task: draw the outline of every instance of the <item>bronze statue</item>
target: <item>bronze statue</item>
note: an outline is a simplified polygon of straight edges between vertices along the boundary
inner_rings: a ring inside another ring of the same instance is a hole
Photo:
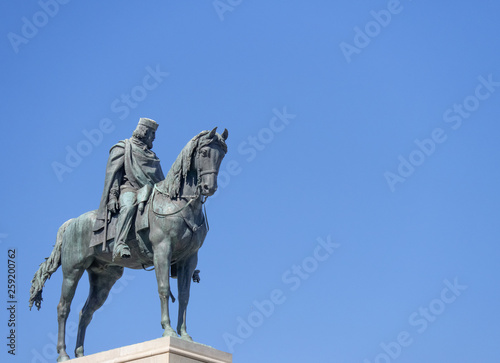
[[[221,135],[213,131],[203,131],[188,142],[173,164],[165,179],[155,183],[152,189],[146,182],[142,188],[136,192],[139,205],[135,223],[131,226],[126,244],[130,254],[130,258],[113,258],[114,241],[111,224],[118,219],[116,215],[106,222],[100,230],[104,237],[102,244],[89,247],[96,238],[94,232],[101,210],[88,212],[74,219],[70,219],[59,228],[55,246],[49,258],[41,264],[33,279],[30,294],[30,308],[34,305],[40,310],[42,299],[42,290],[45,282],[62,264],[63,276],[62,294],[58,306],[58,362],[70,360],[66,351],[65,336],[66,322],[78,282],[85,270],[89,273],[90,289],[88,299],[80,314],[75,354],[77,358],[84,355],[84,341],[86,329],[92,318],[94,312],[102,306],[115,282],[122,276],[124,267],[139,269],[154,266],[156,275],[161,306],[161,324],[164,331],[162,336],[175,336],[192,341],[186,330],[186,311],[189,299],[191,278],[200,281],[195,271],[197,263],[198,250],[202,245],[208,231],[207,221],[202,211],[202,206],[206,198],[214,194],[217,188],[217,177],[221,162],[227,151],[226,141],[228,134],[226,129]],[[179,304],[177,332],[171,327],[168,302],[170,294],[169,275],[178,279],[178,298]],[[110,211],[110,199],[118,197],[110,187],[112,198],[105,188],[103,195],[106,204]],[[126,189],[121,178],[120,193]],[[121,231],[114,234],[122,237]]]

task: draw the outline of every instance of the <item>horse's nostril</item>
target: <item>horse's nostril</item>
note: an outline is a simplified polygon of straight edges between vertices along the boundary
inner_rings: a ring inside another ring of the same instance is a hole
[[[208,190],[209,188],[207,184],[204,184],[203,187],[205,190]]]

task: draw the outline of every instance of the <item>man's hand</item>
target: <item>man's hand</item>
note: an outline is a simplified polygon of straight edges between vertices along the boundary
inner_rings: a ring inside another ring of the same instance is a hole
[[[117,199],[113,197],[111,197],[108,201],[107,208],[110,213],[113,214],[117,213],[119,210],[119,203]]]

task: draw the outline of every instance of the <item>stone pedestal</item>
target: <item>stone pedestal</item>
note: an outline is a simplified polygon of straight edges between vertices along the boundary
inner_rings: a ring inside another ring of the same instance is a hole
[[[188,342],[178,338],[168,337],[158,339],[123,347],[71,360],[71,363],[127,363],[129,362],[138,363],[232,363],[232,355],[201,344]]]

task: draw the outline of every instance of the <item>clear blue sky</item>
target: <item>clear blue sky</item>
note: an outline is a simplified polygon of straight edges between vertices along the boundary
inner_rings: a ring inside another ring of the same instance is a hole
[[[207,209],[211,229],[199,254],[200,284],[193,285],[187,327],[196,341],[233,353],[233,362],[446,363],[499,362],[500,290],[499,286],[500,150],[500,114],[499,3],[491,1],[437,3],[433,1],[246,1],[61,1],[4,2],[0,5],[2,129],[0,136],[2,208],[0,235],[2,266],[1,360],[9,362],[55,362],[56,309],[63,275],[59,269],[45,285],[42,310],[27,310],[31,277],[52,250],[58,227],[66,220],[98,207],[109,148],[119,140],[130,137],[140,116],[154,118],[160,125],[154,147],[166,171],[187,141],[199,132],[217,126],[229,129],[228,153],[222,165],[219,191],[209,201]],[[127,270],[89,327],[85,347],[88,354],[161,337],[160,308],[154,272]],[[16,357],[8,354],[7,252],[16,248]],[[89,289],[85,274],[73,303],[67,342],[72,357],[75,343],[74,326]],[[178,303],[172,304],[174,326]]]

